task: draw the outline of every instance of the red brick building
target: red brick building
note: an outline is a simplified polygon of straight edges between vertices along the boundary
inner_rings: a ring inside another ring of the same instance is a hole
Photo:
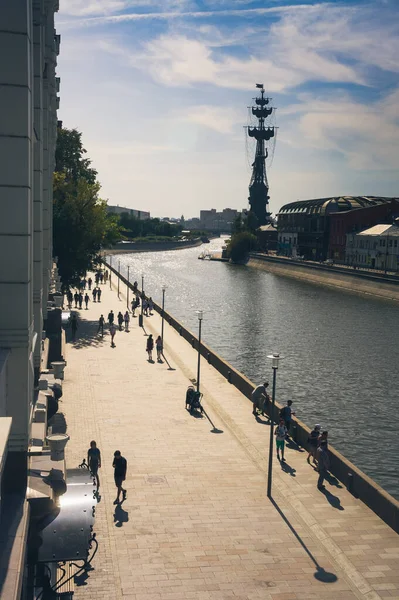
[[[345,262],[346,235],[349,233],[358,232],[378,224],[386,223],[391,225],[395,218],[399,217],[399,199],[389,199],[389,201],[372,206],[330,214],[330,222],[328,252],[328,257],[337,262]]]

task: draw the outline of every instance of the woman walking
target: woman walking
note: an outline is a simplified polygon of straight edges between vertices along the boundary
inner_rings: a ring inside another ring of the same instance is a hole
[[[146,350],[148,354],[148,360],[149,362],[153,362],[152,359],[152,354],[154,346],[154,343],[153,336],[150,334],[147,340],[146,349]]]
[[[116,332],[116,327],[114,323],[111,323],[109,329],[111,337],[111,347],[114,348],[115,346],[114,339]]]
[[[161,359],[163,351],[163,342],[161,336],[159,335],[156,340],[157,361],[157,363],[161,362]]]
[[[124,317],[120,310],[117,317],[119,327],[119,331],[122,331],[122,326],[124,322]]]

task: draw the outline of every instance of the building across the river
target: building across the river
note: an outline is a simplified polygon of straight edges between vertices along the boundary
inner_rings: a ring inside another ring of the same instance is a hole
[[[374,268],[382,270],[395,271],[399,271],[399,219],[397,219],[394,224],[379,224],[358,233],[350,233],[346,235],[346,263],[352,266]]]
[[[150,212],[133,209],[125,207],[121,207],[118,205],[107,205],[107,212],[115,214],[121,214],[126,213],[130,216],[134,217],[140,220],[150,219]]]
[[[329,256],[329,249],[331,218],[333,215],[350,212],[359,209],[392,203],[393,198],[366,196],[342,196],[293,202],[283,206],[278,213],[278,253],[287,256],[302,256],[306,259],[319,261],[324,260]]]
[[[387,202],[362,208],[336,213],[330,215],[330,226],[328,250],[328,258],[332,259],[336,262],[346,262],[347,235],[358,232],[378,224],[392,224],[399,215],[399,199],[387,199]]]

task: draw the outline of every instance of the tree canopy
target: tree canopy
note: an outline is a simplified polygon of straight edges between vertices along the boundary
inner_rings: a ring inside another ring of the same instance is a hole
[[[53,254],[58,257],[58,266],[61,277],[64,284],[70,284],[75,282],[83,276],[93,265],[102,247],[116,243],[121,238],[117,216],[107,213],[106,202],[99,197],[100,185],[97,180],[97,171],[91,167],[91,160],[85,157],[86,151],[83,147],[81,138],[82,134],[75,129],[70,130],[59,128],[58,133],[56,151],[56,162],[53,185]]]

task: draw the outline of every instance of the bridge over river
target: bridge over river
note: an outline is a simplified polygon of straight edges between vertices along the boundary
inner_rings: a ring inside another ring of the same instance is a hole
[[[195,310],[204,310],[202,334],[205,341],[236,368],[257,383],[271,377],[271,369],[265,355],[277,350],[286,357],[279,370],[277,395],[280,403],[291,397],[298,417],[310,426],[317,422],[329,431],[332,444],[391,494],[399,499],[399,483],[397,472],[399,449],[398,424],[399,366],[399,306],[389,302],[297,281],[247,267],[197,260],[201,248],[157,253],[153,252],[112,256],[113,266],[120,264],[121,273],[126,276],[130,266],[130,280],[140,282],[144,272],[145,292],[160,303],[162,283],[166,285],[165,308],[195,333],[198,325]],[[222,241],[218,238],[206,246],[210,251],[220,249]]]

